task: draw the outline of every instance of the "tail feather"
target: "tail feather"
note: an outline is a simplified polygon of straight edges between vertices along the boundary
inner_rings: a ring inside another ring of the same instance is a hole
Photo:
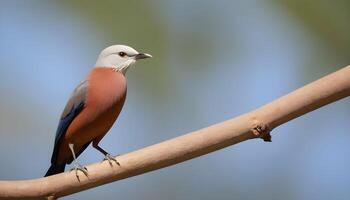
[[[48,170],[45,175],[45,177],[49,176],[63,172],[64,172],[65,168],[65,165],[67,164],[52,164]]]

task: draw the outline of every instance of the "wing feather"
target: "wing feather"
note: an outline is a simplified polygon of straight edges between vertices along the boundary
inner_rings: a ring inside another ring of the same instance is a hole
[[[52,164],[56,163],[58,155],[59,149],[60,140],[62,139],[66,132],[69,126],[78,114],[85,108],[87,92],[89,84],[87,80],[85,80],[78,85],[71,95],[65,107],[60,119],[58,127],[56,132],[54,148],[52,156],[51,161]]]

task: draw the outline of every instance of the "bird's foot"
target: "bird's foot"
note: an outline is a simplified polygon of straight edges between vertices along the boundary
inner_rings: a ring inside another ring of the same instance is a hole
[[[113,68],[114,73],[115,72],[119,72],[121,70],[118,68]]]
[[[76,162],[74,166],[75,167],[70,170],[72,171],[74,170],[77,177],[78,178],[79,178],[78,173],[78,171],[82,171],[80,172],[84,173],[85,176],[88,176],[88,171],[86,167],[81,165],[80,163]]]
[[[121,164],[117,161],[118,160],[109,154],[106,154],[104,159],[103,160],[103,161],[107,160],[111,166],[113,164],[112,160],[113,161],[118,165],[119,165]]]

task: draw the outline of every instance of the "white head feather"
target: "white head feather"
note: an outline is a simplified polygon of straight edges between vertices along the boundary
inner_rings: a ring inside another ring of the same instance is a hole
[[[137,52],[136,50],[128,46],[124,45],[114,45],[106,48],[101,52],[96,62],[95,67],[108,67],[113,68],[117,71],[119,71],[125,74],[129,66],[133,64],[139,59],[151,58],[152,56],[148,54],[142,53]]]

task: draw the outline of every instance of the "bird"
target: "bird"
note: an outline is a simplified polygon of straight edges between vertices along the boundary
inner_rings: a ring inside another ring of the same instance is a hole
[[[112,45],[102,50],[97,59],[96,63],[90,72],[82,82],[75,88],[68,101],[61,115],[55,137],[54,146],[51,159],[51,164],[44,177],[64,172],[65,166],[74,162],[74,169],[78,178],[78,170],[87,175],[87,168],[83,166],[78,162],[77,158],[92,142],[93,147],[104,155],[104,160],[113,161],[119,164],[118,161],[98,144],[110,129],[120,114],[126,98],[127,86],[125,75],[128,68],[136,63],[136,61],[153,57],[149,54],[145,53],[140,53],[131,47],[124,45]]]

